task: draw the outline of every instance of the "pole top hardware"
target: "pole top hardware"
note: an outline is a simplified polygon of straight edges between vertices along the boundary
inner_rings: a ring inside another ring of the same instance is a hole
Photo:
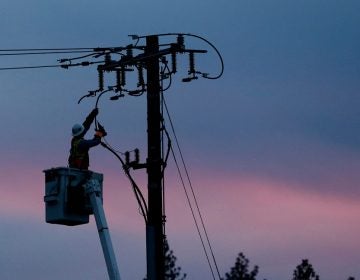
[[[88,95],[83,97],[96,96],[97,93],[101,93],[105,88],[120,94],[111,97],[111,100],[117,100],[125,95],[134,96],[139,96],[148,90],[147,85],[148,81],[144,78],[142,73],[146,66],[147,60],[157,58],[163,64],[160,80],[169,80],[169,88],[171,84],[171,79],[174,74],[179,72],[177,68],[178,55],[188,55],[189,67],[186,76],[180,80],[184,82],[190,82],[199,78],[212,79],[216,79],[222,76],[224,67],[223,61],[219,52],[213,44],[206,39],[198,35],[183,33],[168,33],[166,34],[158,34],[142,36],[134,34],[128,36],[136,42],[125,46],[111,47],[99,47],[92,49],[92,53],[88,55],[80,57],[59,59],[60,67],[67,69],[71,67],[80,66],[89,66],[97,63],[98,77],[98,88],[95,90],[90,90]],[[210,50],[206,49],[188,48],[185,38],[192,38],[199,39],[204,42],[214,50],[220,59],[221,67],[220,75],[213,76],[206,72],[196,69],[200,66],[195,67],[195,55],[206,54]],[[160,37],[165,43],[159,44],[159,48],[150,51],[143,39],[155,38],[159,41]],[[107,80],[104,73],[113,73],[116,72],[116,85],[106,85]],[[130,72],[136,72],[138,76],[138,82],[133,86],[128,87],[127,76],[134,75]],[[89,60],[86,61],[74,62],[85,58]],[[97,60],[91,62],[91,58]],[[166,59],[169,55],[170,59]]]

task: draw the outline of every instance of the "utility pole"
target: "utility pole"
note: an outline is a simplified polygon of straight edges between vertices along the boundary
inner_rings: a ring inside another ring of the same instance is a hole
[[[164,237],[162,219],[163,221],[162,196],[162,165],[163,163],[161,151],[161,122],[160,99],[160,89],[159,58],[159,45],[158,36],[148,36],[146,39],[146,45],[145,54],[148,58],[145,63],[147,71],[147,105],[148,147],[147,169],[148,179],[148,221],[146,227],[146,240],[147,262],[147,280],[164,280]]]

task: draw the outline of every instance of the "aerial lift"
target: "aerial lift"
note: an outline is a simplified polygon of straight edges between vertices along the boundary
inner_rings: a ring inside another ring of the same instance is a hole
[[[89,223],[89,215],[94,214],[101,244],[110,280],[121,280],[120,275],[113,248],[103,206],[103,197],[102,192],[103,175],[89,170],[81,170],[73,168],[62,167],[58,167],[45,170],[45,193],[44,200],[46,208],[46,223],[65,225],[68,226],[74,226]]]

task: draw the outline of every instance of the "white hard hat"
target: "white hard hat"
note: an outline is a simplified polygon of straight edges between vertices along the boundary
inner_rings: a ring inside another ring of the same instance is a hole
[[[74,126],[73,124],[72,130],[72,134],[75,138],[75,136],[79,136],[84,130],[85,129],[83,125],[79,124],[75,124]]]

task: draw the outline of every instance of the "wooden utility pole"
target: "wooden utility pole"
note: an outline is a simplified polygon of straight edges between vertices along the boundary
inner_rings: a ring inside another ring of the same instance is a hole
[[[147,169],[148,179],[148,221],[146,227],[147,270],[147,280],[164,280],[164,237],[162,219],[163,221],[162,196],[162,165],[163,163],[161,151],[161,122],[160,99],[160,85],[159,62],[159,45],[158,36],[148,36],[146,39],[146,44],[145,55],[149,58],[146,60],[147,80],[147,105],[148,147]]]

